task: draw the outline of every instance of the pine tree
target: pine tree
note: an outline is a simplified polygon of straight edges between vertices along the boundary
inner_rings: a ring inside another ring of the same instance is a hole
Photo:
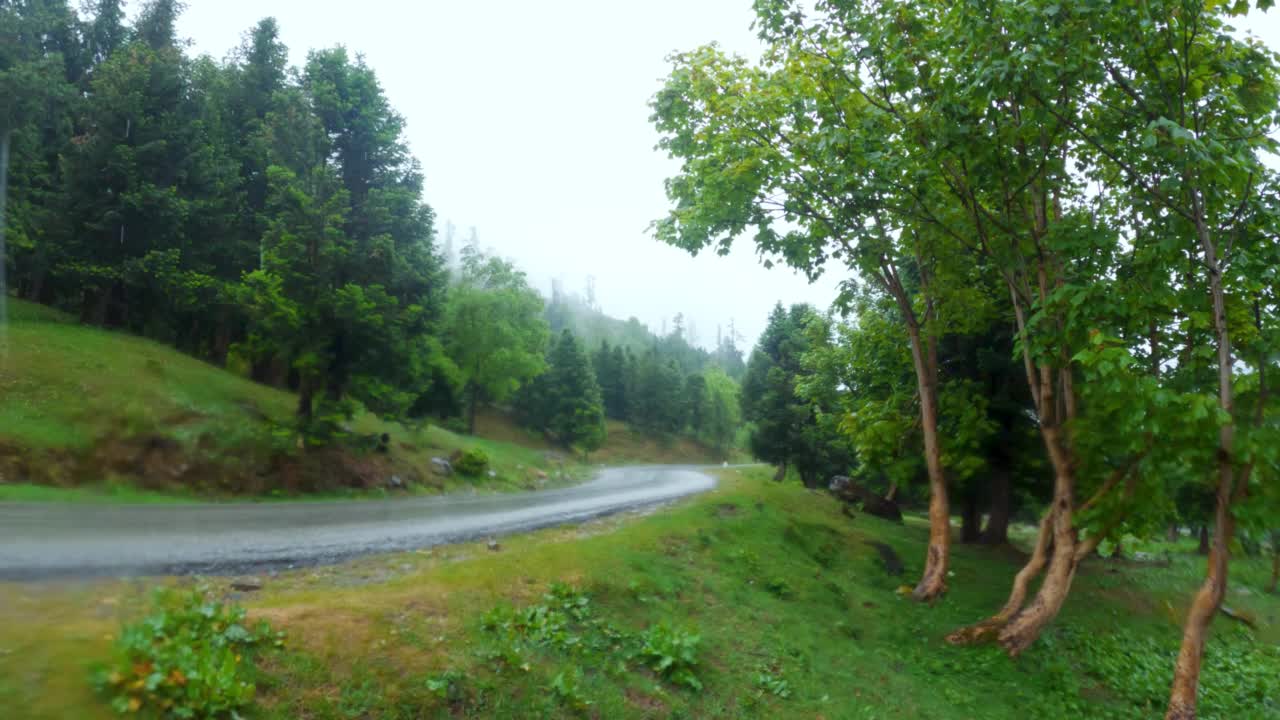
[[[577,447],[587,451],[597,449],[605,439],[605,413],[599,386],[587,355],[571,332],[565,328],[554,345],[548,357],[548,370],[534,381],[525,396],[526,419],[538,423],[539,427],[557,442],[567,447]]]
[[[684,406],[682,400],[683,378],[674,360],[664,361],[656,351],[650,350],[637,361],[633,408],[633,423],[645,433],[660,436],[670,436],[678,434],[683,428]]]
[[[699,437],[705,430],[709,412],[709,400],[706,379],[701,373],[694,373],[686,377],[683,394],[683,423],[689,434],[694,437]]]
[[[805,327],[819,316],[809,305],[794,305],[788,310],[777,304],[771,314],[767,327],[749,360],[743,381],[741,400],[743,417],[754,425],[749,444],[753,455],[759,459],[779,466],[779,477],[792,465],[798,470],[804,483],[809,486],[820,485],[828,473],[845,470],[846,458],[832,456],[828,449],[841,444],[820,426],[810,404],[797,394],[796,379],[802,371],[801,357],[809,348]]]

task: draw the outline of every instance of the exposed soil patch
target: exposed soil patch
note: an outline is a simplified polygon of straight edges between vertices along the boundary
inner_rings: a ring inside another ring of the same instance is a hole
[[[739,507],[735,504],[731,503],[722,503],[716,506],[716,513],[718,518],[728,518],[737,516],[740,511]]]
[[[655,717],[665,717],[667,706],[661,700],[633,688],[626,688],[624,692],[627,702],[632,706],[651,714]]]

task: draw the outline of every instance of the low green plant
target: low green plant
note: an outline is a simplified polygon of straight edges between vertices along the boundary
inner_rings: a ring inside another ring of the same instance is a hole
[[[454,465],[454,469],[464,476],[473,477],[479,477],[488,469],[489,463],[489,459],[485,452],[478,448],[472,448],[461,453]]]
[[[756,675],[755,684],[758,691],[761,695],[768,694],[783,699],[787,699],[791,697],[792,692],[789,683],[784,679],[776,675],[768,668],[764,668]]]
[[[163,588],[155,590],[150,613],[139,621],[125,624],[115,646],[115,658],[94,671],[94,685],[108,698],[113,709],[122,714],[146,711],[164,718],[239,718],[254,698],[253,655],[261,648],[283,646],[283,633],[274,633],[264,621],[250,627],[245,621],[245,609],[217,601],[204,586],[186,590]]]
[[[641,648],[637,656],[644,664],[660,676],[677,685],[681,685],[700,691],[703,687],[695,672],[700,664],[697,657],[701,636],[663,623],[648,628],[641,637]]]
[[[428,690],[437,697],[449,703],[460,702],[464,697],[463,678],[462,674],[456,671],[452,670],[428,677],[425,684]]]
[[[562,671],[553,678],[548,687],[552,694],[560,704],[576,713],[586,713],[593,704],[586,696],[581,688],[582,674],[581,669],[575,668],[570,671]]]
[[[781,599],[790,599],[794,594],[792,587],[786,579],[781,577],[774,577],[764,582],[764,587],[768,592]]]

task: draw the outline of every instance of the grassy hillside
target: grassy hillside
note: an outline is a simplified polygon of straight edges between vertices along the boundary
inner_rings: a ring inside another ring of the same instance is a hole
[[[991,647],[955,649],[942,640],[947,631],[987,614],[1001,602],[1021,557],[1016,551],[957,546],[950,595],[934,608],[903,600],[898,588],[919,570],[927,533],[920,520],[900,527],[862,514],[850,520],[827,495],[769,481],[768,470],[722,471],[720,489],[649,517],[625,518],[507,538],[496,553],[477,543],[361,560],[347,565],[298,571],[268,579],[263,591],[234,596],[290,636],[285,650],[265,657],[259,680],[259,717],[312,719],[456,717],[489,718],[944,718],[1153,718],[1161,716],[1185,604],[1204,566],[1189,545],[1173,548],[1169,565],[1092,561],[1085,563],[1063,616],[1037,645],[1015,662]],[[120,620],[138,615],[144,590],[138,582],[0,587],[0,603],[10,620],[0,633],[0,706],[25,708],[32,719],[111,717],[84,680],[87,660],[104,657]],[[1262,594],[1268,568],[1262,560],[1236,562],[1228,604],[1257,618],[1257,631],[1221,617],[1214,625],[1203,683],[1202,718],[1259,720],[1280,714],[1280,598]],[[648,669],[641,641],[652,627],[665,624],[699,638],[690,670],[703,689],[694,690]],[[905,577],[889,576],[869,540],[889,544],[907,564]]]
[[[20,301],[11,301],[7,353],[0,366],[0,500],[66,499],[148,501],[177,495],[287,497],[303,494],[340,495],[379,493],[401,487],[410,492],[433,492],[460,486],[506,489],[531,488],[586,472],[579,462],[496,414],[488,416],[478,438],[457,435],[435,424],[407,427],[362,414],[351,425],[355,437],[343,447],[300,453],[289,429],[295,398],[291,393],[263,386],[147,339],[83,326],[53,309]],[[610,442],[591,462],[711,462],[711,453],[685,441],[666,446],[637,438],[618,425]],[[474,447],[484,449],[497,476],[474,479],[436,477],[430,459]],[[391,439],[389,452],[374,452],[375,438],[385,432]],[[77,489],[70,493],[49,492],[48,487]]]
[[[724,459],[712,450],[686,437],[660,439],[640,432],[623,422],[607,420],[607,440],[602,447],[590,454],[589,461],[594,464],[616,465],[637,464],[717,464]],[[480,413],[477,420],[477,434],[489,439],[556,452],[562,452],[552,446],[541,434],[520,426],[504,413],[490,411]],[[733,462],[750,462],[750,458],[735,449],[727,459]]]

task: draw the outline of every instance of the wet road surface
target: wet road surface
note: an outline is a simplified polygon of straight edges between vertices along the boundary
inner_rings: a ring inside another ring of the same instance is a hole
[[[713,488],[714,479],[692,467],[655,466],[604,469],[590,482],[570,488],[502,495],[460,495],[392,500],[237,504],[157,505],[92,505],[0,503],[0,579],[15,580],[78,576],[158,574],[231,574],[327,563],[376,552],[399,551],[511,533],[584,520],[626,510],[654,505]]]

